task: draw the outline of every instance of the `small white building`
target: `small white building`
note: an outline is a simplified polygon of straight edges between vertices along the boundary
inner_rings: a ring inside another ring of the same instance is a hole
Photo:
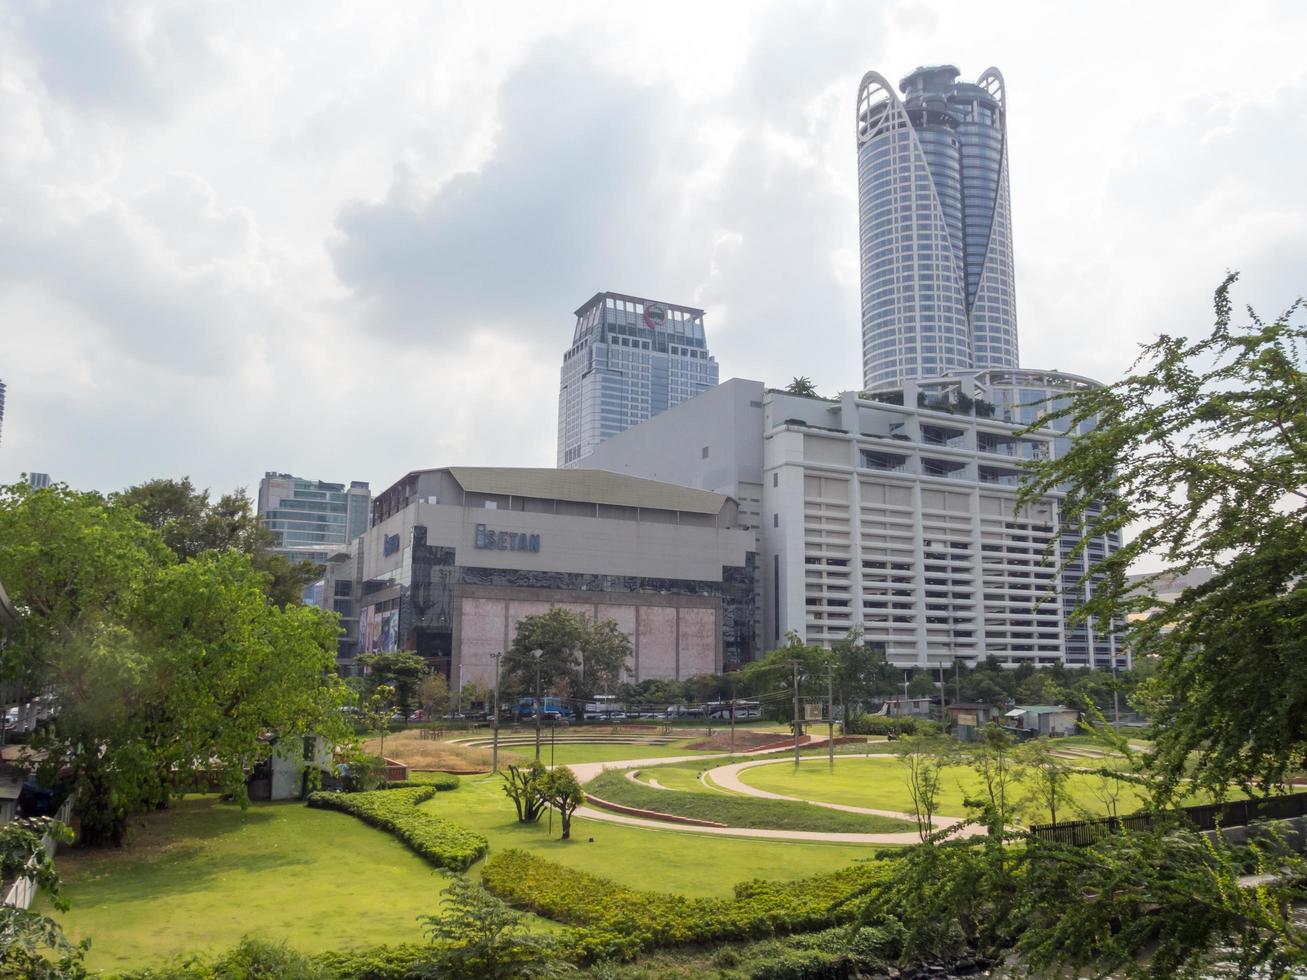
[[[1060,706],[1019,706],[1005,713],[1004,717],[1012,727],[1047,737],[1058,737],[1076,734],[1078,730],[1079,713],[1077,709]]]

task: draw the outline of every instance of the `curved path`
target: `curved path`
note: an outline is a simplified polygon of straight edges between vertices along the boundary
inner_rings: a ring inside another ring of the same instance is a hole
[[[698,827],[624,815],[587,806],[577,808],[576,815],[593,820],[657,830],[685,833],[797,841],[879,845],[905,845],[918,843],[921,839],[916,831],[895,833],[849,833],[722,827]],[[728,753],[719,754],[568,764],[580,783],[585,784],[607,770],[621,770],[722,758]],[[879,815],[915,821],[915,815],[886,811],[880,811],[841,805],[798,800],[812,804],[851,812]],[[740,783],[742,794],[788,800],[796,799],[745,787]],[[761,759],[721,768],[728,770],[782,761],[778,759]],[[936,818],[937,826],[944,827],[960,822],[955,818]],[[787,748],[745,754],[770,755],[791,751]],[[962,834],[983,833],[983,828],[967,827]],[[805,748],[821,746],[823,741],[805,744]]]

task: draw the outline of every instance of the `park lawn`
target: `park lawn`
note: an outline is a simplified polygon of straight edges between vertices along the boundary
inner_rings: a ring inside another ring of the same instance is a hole
[[[806,760],[796,773],[792,765],[766,765],[740,772],[740,780],[748,786],[793,797],[911,813],[913,806],[907,780],[907,767],[899,758],[838,758],[833,774],[814,760]],[[943,771],[938,813],[947,816],[966,816],[964,798],[980,796],[983,786],[980,776],[967,766],[949,766]],[[1102,782],[1097,775],[1072,773],[1068,780],[1070,802],[1059,820],[1106,814],[1106,804],[1098,795]],[[1117,811],[1124,815],[1140,808],[1145,800],[1142,789],[1130,784],[1113,781],[1120,791],[1117,801]],[[1047,822],[1049,814],[1032,804],[1022,816],[1029,823]],[[1030,785],[1019,782],[1010,794],[1016,803],[1031,794]],[[1206,798],[1195,797],[1184,800],[1185,804],[1208,802]]]
[[[556,814],[551,835],[547,814],[535,825],[518,825],[511,801],[502,793],[500,777],[465,777],[456,791],[438,794],[421,807],[480,832],[490,840],[491,854],[510,847],[638,889],[681,894],[692,897],[730,897],[737,882],[760,878],[789,881],[836,870],[874,856],[877,846],[780,841],[729,837],[675,830],[654,830],[580,818],[573,820],[572,841],[560,841]],[[471,874],[478,874],[479,865],[474,865]]]
[[[679,739],[666,745],[614,744],[556,744],[552,750],[546,733],[541,745],[541,761],[547,765],[555,764],[566,765],[589,762],[603,762],[639,759],[703,755],[708,756],[714,753],[690,749],[685,746],[699,739]],[[534,744],[524,746],[501,747],[501,759],[506,758],[505,753],[510,753],[519,761],[531,761],[534,757]]]
[[[662,789],[686,792],[716,793],[721,791],[706,786],[699,778],[700,773],[723,762],[716,759],[707,759],[701,763],[695,764],[657,766],[639,770],[637,778],[647,786],[650,779],[656,779]]]
[[[57,862],[72,909],[59,917],[73,939],[92,938],[88,967],[101,972],[175,961],[183,954],[224,950],[248,934],[310,952],[423,939],[417,916],[436,911],[447,879],[392,837],[342,813],[308,808],[301,803],[256,804],[244,810],[209,797],[190,797],[138,821],[126,848],[115,850],[71,850],[60,853]]]

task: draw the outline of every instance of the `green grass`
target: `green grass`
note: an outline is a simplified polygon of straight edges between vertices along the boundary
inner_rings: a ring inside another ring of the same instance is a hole
[[[740,772],[740,780],[748,786],[799,798],[841,803],[902,812],[913,812],[907,780],[907,768],[899,759],[837,758],[834,774],[824,766],[805,761],[797,773],[790,765],[766,765]],[[938,813],[948,816],[966,816],[964,798],[981,794],[981,778],[967,766],[951,766],[944,769]],[[1074,773],[1067,780],[1071,801],[1065,813],[1059,812],[1059,820],[1106,813],[1105,803],[1094,794],[1101,782],[1098,776]],[[1139,809],[1145,798],[1140,787],[1118,782],[1121,791],[1116,808],[1123,814]],[[1048,814],[1031,804],[1022,815],[1027,822],[1047,822]],[[1019,783],[1012,798],[1019,799],[1029,795],[1029,787]],[[1185,803],[1207,802],[1196,797]]]
[[[299,803],[253,805],[245,811],[210,797],[191,798],[142,819],[127,848],[119,850],[71,850],[56,858],[73,909],[60,917],[72,938],[92,937],[88,965],[95,970],[112,970],[174,960],[182,954],[223,949],[251,933],[307,952],[422,939],[417,916],[437,909],[446,880],[400,842],[346,814],[308,808]]]
[[[685,792],[708,793],[720,793],[720,791],[707,787],[699,778],[700,773],[720,764],[717,759],[708,759],[696,765],[666,765],[647,768],[639,771],[638,779],[647,785],[650,778],[655,779],[663,789]]]
[[[877,816],[850,813],[798,802],[762,799],[700,791],[678,791],[657,789],[627,780],[623,772],[606,772],[587,784],[586,790],[607,801],[687,817],[718,822],[733,827],[847,833],[911,833],[916,825],[899,820]],[[656,768],[649,771],[656,776],[663,770]]]
[[[475,829],[490,839],[491,853],[511,847],[635,888],[676,893],[692,897],[729,897],[736,882],[759,878],[789,881],[843,868],[857,860],[874,856],[876,846],[778,841],[727,837],[672,830],[652,830],[581,818],[574,819],[571,842],[560,841],[556,815],[551,835],[547,816],[534,825],[517,824],[511,802],[502,794],[500,777],[465,777],[457,791],[439,794],[421,806]]]
[[[560,744],[555,745],[552,752],[546,732],[541,749],[541,761],[548,766],[552,763],[570,765],[576,763],[617,761],[631,759],[674,757],[689,755],[709,755],[713,753],[687,749],[686,746],[700,739],[680,739],[666,745],[662,745]],[[534,758],[534,744],[525,746],[501,747],[501,759],[507,751],[527,762]]]

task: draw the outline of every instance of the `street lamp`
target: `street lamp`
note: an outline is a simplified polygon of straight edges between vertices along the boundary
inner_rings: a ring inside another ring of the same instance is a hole
[[[538,648],[530,651],[530,655],[535,661],[535,760],[539,762],[541,753],[541,661],[544,651]]]

